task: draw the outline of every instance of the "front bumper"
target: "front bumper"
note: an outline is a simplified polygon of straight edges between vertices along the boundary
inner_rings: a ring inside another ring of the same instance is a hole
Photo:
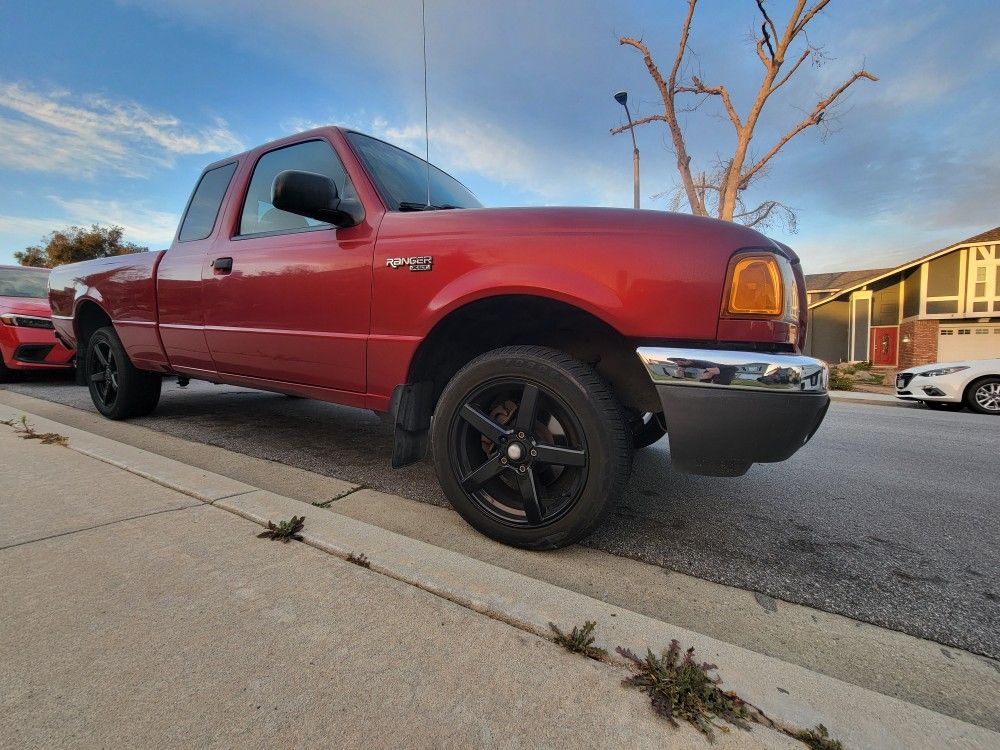
[[[954,373],[950,375],[925,377],[918,373],[909,373],[905,371],[897,374],[896,383],[896,397],[902,400],[913,401],[935,401],[956,403],[962,401],[964,397],[965,381],[964,372]]]
[[[665,347],[639,347],[637,353],[655,386],[663,408],[673,465],[684,472],[720,476],[737,476],[746,472],[753,463],[784,461],[810,440],[821,423],[829,406],[827,365],[819,360],[799,355]]]
[[[53,330],[11,326],[0,323],[0,353],[7,368],[15,370],[44,370],[69,368],[73,366],[74,351],[67,348],[57,341]]]

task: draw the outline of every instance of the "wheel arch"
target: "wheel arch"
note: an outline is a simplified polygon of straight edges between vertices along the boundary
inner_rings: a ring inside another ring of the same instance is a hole
[[[77,351],[85,354],[90,337],[101,328],[113,324],[111,317],[99,303],[89,298],[84,298],[77,304],[74,316],[74,328],[77,344]]]
[[[539,345],[559,350],[593,367],[610,386],[618,399],[626,408],[638,412],[657,411],[661,409],[654,387],[635,353],[635,342],[589,310],[559,299],[535,293],[501,293],[473,299],[455,307],[440,318],[420,343],[410,360],[404,385],[397,387],[392,406],[396,416],[396,445],[392,465],[401,466],[419,459],[426,447],[424,437],[437,402],[446,385],[460,368],[479,355],[501,347],[515,345]]]

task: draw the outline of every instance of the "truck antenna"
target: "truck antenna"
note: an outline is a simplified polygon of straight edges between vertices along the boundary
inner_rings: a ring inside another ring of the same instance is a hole
[[[426,33],[426,0],[421,0],[422,24],[423,61],[425,124],[425,155],[427,192],[426,199],[427,206],[431,206],[431,178],[429,158],[428,98],[427,77],[427,56]]]

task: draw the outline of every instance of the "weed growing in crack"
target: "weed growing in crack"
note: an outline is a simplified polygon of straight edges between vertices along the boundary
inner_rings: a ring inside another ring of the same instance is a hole
[[[304,528],[304,516],[294,516],[286,521],[282,521],[277,525],[270,521],[268,522],[266,530],[257,535],[258,538],[266,538],[281,541],[285,543],[292,539],[302,542],[302,537],[297,533]]]
[[[371,562],[364,553],[356,554],[352,552],[347,556],[346,561],[365,568],[370,568]]]
[[[582,654],[590,658],[600,661],[605,660],[608,655],[605,649],[593,646],[595,639],[593,632],[597,623],[593,621],[586,621],[581,629],[574,625],[571,632],[567,634],[562,632],[554,623],[549,622],[549,627],[555,634],[555,642],[572,652]]]
[[[624,685],[642,690],[649,696],[654,710],[665,718],[674,726],[678,726],[678,720],[686,720],[712,741],[714,728],[728,733],[728,727],[716,724],[713,719],[718,718],[742,729],[749,729],[747,704],[734,693],[722,690],[719,686],[721,680],[720,676],[711,677],[708,673],[718,668],[710,663],[697,663],[694,659],[694,648],[689,648],[682,656],[679,642],[672,640],[670,646],[658,657],[649,649],[644,660],[628,649],[618,647],[617,652],[630,661],[635,674],[624,681]]]
[[[840,741],[830,738],[826,727],[822,724],[818,724],[814,729],[802,730],[792,735],[796,739],[800,740],[812,750],[843,750],[843,746]]]
[[[322,501],[316,501],[311,503],[314,507],[323,508],[329,508],[332,503],[337,499],[332,497],[331,499]]]
[[[0,420],[0,424],[10,427],[23,439],[30,440],[39,440],[42,444],[67,446],[68,442],[68,437],[53,432],[39,433],[27,420],[26,415],[22,415],[20,420]]]

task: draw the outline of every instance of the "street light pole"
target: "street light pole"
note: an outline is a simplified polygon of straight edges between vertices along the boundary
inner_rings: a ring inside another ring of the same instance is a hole
[[[624,107],[629,124],[629,129],[633,144],[633,204],[635,209],[640,209],[640,181],[639,152],[634,133],[634,126],[627,103],[627,91],[619,91],[614,96],[615,100]]]

